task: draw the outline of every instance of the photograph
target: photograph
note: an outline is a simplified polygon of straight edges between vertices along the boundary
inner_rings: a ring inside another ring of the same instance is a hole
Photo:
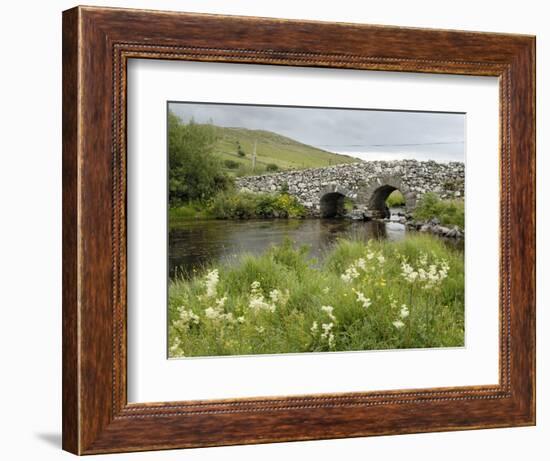
[[[456,113],[326,107],[307,107],[168,101],[167,106],[168,204],[168,358],[175,358],[461,347],[465,345],[464,241],[465,233],[465,113]]]

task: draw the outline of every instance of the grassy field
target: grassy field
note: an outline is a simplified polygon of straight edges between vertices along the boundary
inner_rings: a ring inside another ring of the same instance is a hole
[[[338,351],[462,346],[464,342],[464,271],[463,254],[450,248],[433,236],[416,235],[399,242],[379,241],[361,242],[342,240],[327,253],[321,263],[314,264],[307,258],[307,248],[297,248],[290,242],[271,248],[259,256],[243,255],[238,263],[230,266],[209,267],[189,280],[181,279],[171,281],[169,288],[169,351],[171,357]]]
[[[327,166],[336,164],[357,162],[353,157],[333,153],[310,146],[281,135],[268,131],[237,128],[215,127],[216,134],[219,139],[214,148],[214,152],[226,165],[225,161],[236,162],[237,165],[228,164],[231,168],[226,167],[226,171],[234,175],[261,174],[268,170],[268,165],[275,165],[272,170],[298,169]],[[252,172],[252,155],[254,147],[256,141],[256,169]],[[245,156],[239,156],[239,146]]]

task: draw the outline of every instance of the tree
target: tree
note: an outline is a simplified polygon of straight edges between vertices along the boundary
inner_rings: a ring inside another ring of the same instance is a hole
[[[239,141],[237,141],[237,153],[239,156],[240,157],[244,157],[246,156],[245,152],[242,147]]]
[[[169,182],[169,203],[173,206],[193,200],[203,201],[212,197],[219,191],[227,189],[231,184],[231,180],[223,171],[220,160],[213,153],[214,147],[217,140],[216,129],[212,124],[197,124],[193,119],[187,124],[183,123],[180,118],[170,111],[168,117]]]

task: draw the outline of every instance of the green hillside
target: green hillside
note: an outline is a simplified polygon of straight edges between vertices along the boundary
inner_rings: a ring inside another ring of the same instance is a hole
[[[284,136],[269,131],[259,130],[251,130],[243,128],[228,128],[215,126],[218,139],[213,152],[223,160],[226,171],[236,175],[262,174],[267,171],[273,171],[291,169],[301,169],[315,167],[321,167],[338,164],[357,162],[358,159],[345,155],[337,154],[306,145]],[[252,171],[252,157],[255,141],[256,143],[256,168]]]

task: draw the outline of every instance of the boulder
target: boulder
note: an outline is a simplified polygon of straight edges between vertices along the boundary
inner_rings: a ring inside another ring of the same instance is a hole
[[[454,226],[453,228],[448,231],[445,235],[445,237],[458,239],[463,237],[463,233],[459,227],[458,226]]]

